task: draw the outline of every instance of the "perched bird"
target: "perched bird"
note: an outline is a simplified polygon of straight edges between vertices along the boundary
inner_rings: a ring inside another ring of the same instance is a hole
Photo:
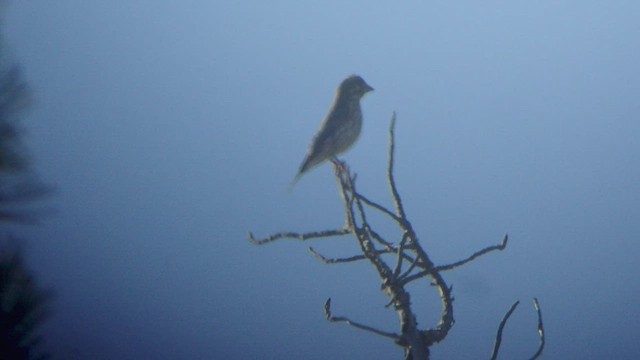
[[[374,90],[360,76],[352,75],[343,80],[337,89],[335,99],[318,132],[313,139],[305,158],[301,165],[295,178],[294,183],[306,172],[328,159],[332,159],[349,149],[357,139],[361,131],[362,125],[362,113],[360,105],[361,98],[367,93]]]

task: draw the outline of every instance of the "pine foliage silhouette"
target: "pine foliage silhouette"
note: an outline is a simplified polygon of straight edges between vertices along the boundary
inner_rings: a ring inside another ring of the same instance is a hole
[[[37,332],[48,311],[47,306],[50,295],[49,291],[44,290],[39,287],[33,275],[25,265],[22,248],[18,244],[21,240],[7,235],[5,228],[0,228],[0,304],[0,359],[22,360],[45,359],[51,357],[40,350],[42,338]],[[30,172],[30,165],[21,140],[20,114],[30,103],[30,92],[18,66],[7,66],[5,49],[0,42],[0,225],[36,222],[36,216],[22,207],[25,202],[36,199],[48,193],[49,188],[36,179]]]
[[[49,297],[49,292],[39,289],[33,276],[25,266],[21,249],[6,247],[0,250],[0,359],[48,359],[49,355],[38,351],[43,338],[37,334],[36,330],[47,314],[47,301]]]

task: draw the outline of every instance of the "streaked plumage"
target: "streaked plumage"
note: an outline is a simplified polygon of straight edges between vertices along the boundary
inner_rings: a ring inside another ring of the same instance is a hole
[[[318,132],[313,139],[306,156],[300,167],[295,180],[297,180],[306,172],[328,159],[333,158],[349,149],[357,139],[361,131],[362,125],[362,113],[360,105],[361,98],[368,92],[374,90],[360,76],[352,75],[342,81],[336,92],[336,96],[332,105]]]

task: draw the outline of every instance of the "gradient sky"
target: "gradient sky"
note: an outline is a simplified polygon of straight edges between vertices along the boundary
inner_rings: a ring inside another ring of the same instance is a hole
[[[291,194],[287,189],[343,77],[356,72],[377,90],[363,98],[365,124],[359,143],[344,157],[358,174],[360,191],[389,205],[385,171],[389,118],[397,110],[396,177],[409,217],[436,263],[453,262],[500,241],[505,232],[512,238],[506,251],[489,255],[444,276],[454,287],[456,325],[445,342],[432,348],[434,359],[488,359],[500,318],[515,300],[523,301],[507,325],[501,354],[503,359],[528,358],[537,348],[536,318],[530,298],[539,298],[547,331],[546,359],[633,359],[638,357],[640,224],[640,1],[348,1],[63,1],[31,0],[6,3],[2,31],[13,60],[21,64],[34,93],[35,105],[25,116],[26,137],[38,174],[58,191],[46,204],[57,211],[36,227],[17,227],[12,231],[28,238],[28,260],[42,283],[55,289],[54,313],[43,329],[48,348],[61,359],[399,359],[403,353],[392,341],[324,320],[322,305],[331,296],[335,313],[390,331],[399,331],[396,315],[388,309],[374,270],[368,263],[326,266],[307,254],[308,244],[329,256],[350,256],[358,250],[354,239],[317,240],[310,244],[288,240],[257,248],[246,241],[249,230],[261,237],[277,231],[310,231],[342,227],[344,218],[331,167],[326,164],[306,174]],[[435,327],[440,307],[435,290],[425,282],[411,288],[421,327]],[[395,242],[392,224],[383,221],[377,226]]]

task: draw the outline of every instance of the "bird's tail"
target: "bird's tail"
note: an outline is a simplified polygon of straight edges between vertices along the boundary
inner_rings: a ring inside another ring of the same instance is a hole
[[[298,171],[296,175],[292,181],[289,186],[289,192],[292,192],[293,189],[300,179],[309,169],[315,165],[317,165],[312,162],[313,158],[311,156],[307,155],[304,160],[300,166]]]
[[[303,174],[303,172],[298,172],[294,178],[289,185],[288,190],[289,193],[291,193]]]

